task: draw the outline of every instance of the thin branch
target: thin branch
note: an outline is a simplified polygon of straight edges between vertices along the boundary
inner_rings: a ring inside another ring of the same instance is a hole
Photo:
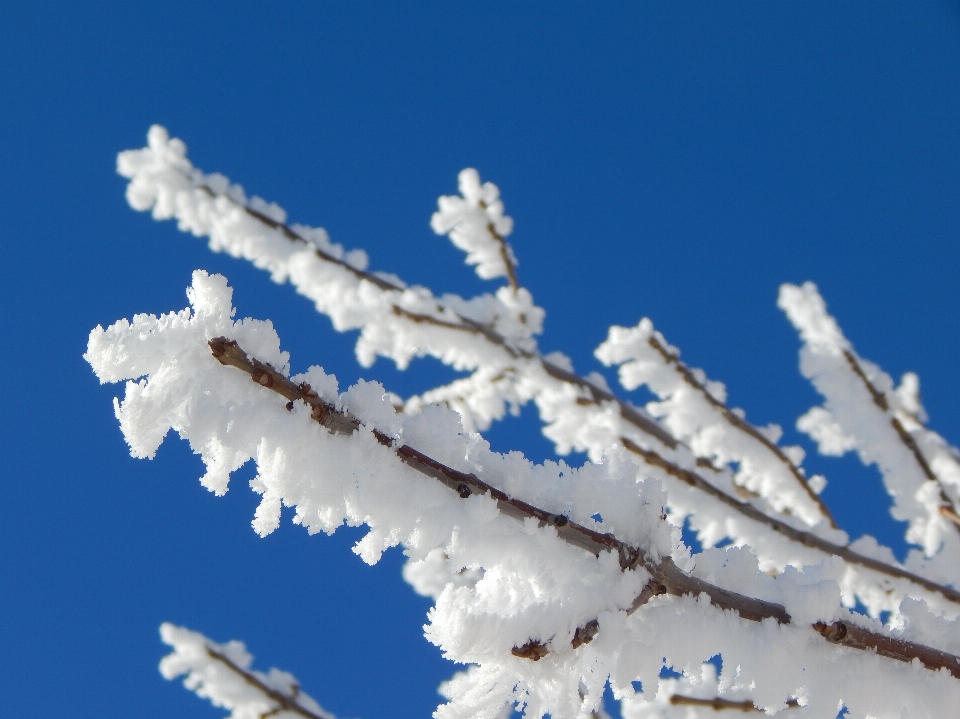
[[[454,313],[460,323],[451,322],[429,315],[411,312],[394,304],[390,307],[394,314],[419,324],[429,324],[446,329],[465,332],[483,336],[494,344],[499,345],[514,359],[521,357],[528,358],[534,358],[533,354],[516,349],[509,345],[504,338],[491,327]]]
[[[764,712],[749,700],[745,700],[738,702],[717,697],[708,699],[704,699],[679,695],[672,695],[669,700],[671,705],[678,705],[699,706],[712,708],[716,711],[727,710],[738,710],[744,712]],[[799,706],[797,700],[793,699],[789,699],[786,703],[788,707],[793,708]]]
[[[315,713],[303,707],[296,701],[296,697],[299,693],[299,687],[294,687],[293,696],[288,696],[267,685],[254,674],[244,669],[232,661],[226,655],[207,646],[206,650],[209,656],[222,664],[239,676],[248,684],[252,686],[278,704],[277,708],[262,715],[261,718],[273,715],[281,711],[289,711],[299,715],[305,719],[330,719],[324,715]]]
[[[941,506],[939,509],[939,513],[946,518],[955,524],[960,529],[960,515],[959,515],[949,507]]]
[[[627,450],[642,458],[648,464],[658,468],[679,480],[700,490],[752,520],[765,525],[781,536],[798,543],[890,577],[909,581],[952,602],[960,604],[960,592],[893,565],[858,553],[846,547],[832,543],[812,533],[797,529],[762,512],[751,504],[737,500],[724,492],[699,475],[676,465],[650,450],[645,450],[626,438],[621,436],[620,441]]]
[[[605,551],[615,552],[624,571],[643,566],[653,577],[650,586],[650,596],[669,593],[678,596],[689,594],[707,594],[719,608],[736,610],[744,618],[756,621],[774,617],[779,623],[789,623],[790,617],[781,605],[740,595],[681,572],[669,557],[656,562],[645,559],[643,551],[620,540],[612,534],[598,532],[571,520],[561,514],[555,514],[508,495],[474,475],[454,469],[407,445],[395,447],[393,439],[373,428],[372,433],[379,443],[394,450],[400,460],[421,474],[439,481],[465,499],[474,494],[486,494],[493,498],[503,514],[522,521],[532,517],[542,526],[554,526],[559,539],[597,555]],[[349,435],[357,431],[362,423],[351,415],[322,400],[308,384],[297,385],[270,366],[246,355],[235,341],[220,337],[209,341],[213,356],[222,364],[242,370],[255,382],[289,400],[288,410],[294,401],[303,401],[311,410],[311,417],[333,433]],[[588,643],[586,627],[579,636],[579,643]]]
[[[337,265],[345,269],[359,279],[370,282],[382,290],[403,292],[405,288],[374,273],[359,269],[351,264],[326,252],[305,238],[285,223],[277,221],[245,204],[241,204],[234,201],[246,214],[271,228],[279,231],[289,240],[300,243],[311,248],[320,259]],[[470,332],[484,336],[494,344],[503,348],[514,358],[519,356],[534,357],[529,353],[522,353],[511,347],[505,338],[488,326],[454,312],[453,314],[462,324],[451,323],[429,315],[408,312],[394,304],[391,308],[395,314],[417,322],[425,322],[450,329]],[[212,197],[223,197],[205,185],[198,183],[197,187]],[[511,263],[507,262],[512,284],[516,283],[516,276]],[[491,229],[495,236],[505,245],[505,240]],[[442,311],[442,307],[438,305],[438,311]]]
[[[946,669],[956,678],[960,679],[960,657],[923,645],[874,633],[852,624],[838,621],[828,624],[820,621],[811,626],[829,642],[860,650],[872,650],[880,655],[907,663],[918,659],[924,667],[933,670]]]
[[[960,603],[960,592],[879,560],[864,556],[807,532],[796,529],[749,504],[732,497],[695,473],[671,465],[672,471],[662,464],[667,462],[654,452],[643,450],[625,437],[620,439],[625,448],[660,466],[673,476],[703,492],[743,516],[770,527],[789,540],[814,548],[891,577],[908,580],[955,603]],[[460,324],[424,314],[412,313],[394,304],[392,309],[395,314],[417,323],[425,323],[451,330],[468,332],[485,338],[492,344],[500,347],[513,358],[539,361],[545,372],[558,381],[577,386],[590,395],[577,401],[599,405],[605,402],[615,402],[622,418],[637,429],[671,449],[686,445],[675,438],[659,424],[613,394],[597,387],[584,378],[548,362],[538,354],[512,347],[504,337],[488,326],[448,310]],[[695,387],[733,423],[759,440],[785,462],[804,487],[812,492],[802,475],[778,447],[706,392],[687,367],[651,337],[652,346],[668,361],[675,363],[682,376]],[[290,227],[244,205],[239,205],[252,217],[266,225],[282,232],[288,239],[313,247],[318,257],[343,267],[359,278],[373,283],[383,290],[401,292],[403,288],[368,272],[360,270],[316,247]],[[960,529],[960,516],[955,508],[951,513],[940,511]],[[696,458],[697,465],[717,471],[711,462],[704,458]],[[833,519],[820,498],[813,493],[815,499],[832,523]],[[860,369],[860,375],[874,394],[875,390]],[[216,196],[209,187],[198,185],[208,194]],[[437,305],[438,313],[444,309]]]
[[[511,256],[510,250],[505,238],[497,232],[493,222],[488,222],[486,229],[499,246],[501,257],[507,272],[508,280],[511,287],[516,291],[520,286],[517,278],[516,267]],[[485,210],[489,207],[484,200],[480,199],[478,202],[479,207]]]
[[[591,399],[585,400],[589,403],[599,405],[603,402],[616,402],[622,418],[644,433],[655,438],[670,449],[675,449],[682,444],[666,430],[655,421],[645,416],[636,408],[607,391],[602,389],[585,379],[556,365],[549,362],[545,359],[539,358],[545,372],[556,380],[579,387],[588,391]]]
[[[891,425],[901,441],[912,455],[920,469],[927,478],[937,483],[942,504],[940,513],[952,521],[954,526],[960,531],[960,519],[957,506],[949,497],[941,480],[935,473],[913,437],[906,429],[897,417],[890,412],[890,406],[884,392],[881,391],[870,381],[856,357],[850,350],[844,350],[844,356],[854,372],[860,379],[871,396],[872,400],[881,411],[889,415]]]
[[[827,518],[833,528],[839,528],[827,505],[809,484],[806,477],[800,470],[786,455],[781,448],[767,438],[752,425],[736,414],[722,402],[716,399],[696,378],[688,367],[674,354],[670,352],[652,334],[647,341],[653,349],[658,352],[668,365],[672,364],[685,383],[697,390],[724,418],[730,424],[759,442],[787,467],[793,476],[809,497],[818,507],[822,515]]]
[[[271,228],[279,230],[287,239],[299,242],[313,249],[317,256],[324,260],[342,267],[361,279],[365,280],[384,290],[403,291],[404,288],[373,273],[358,269],[349,263],[326,252],[302,236],[285,223],[277,221],[245,204],[235,203],[250,216]],[[197,187],[212,197],[223,197],[204,184],[196,184]]]
[[[562,540],[597,555],[604,551],[616,551],[623,571],[642,567],[653,576],[627,611],[631,613],[655,596],[666,594],[677,596],[706,594],[715,607],[736,611],[742,618],[754,621],[773,619],[782,624],[790,624],[791,618],[782,605],[738,594],[682,572],[668,556],[656,562],[645,557],[641,549],[631,546],[608,533],[602,534],[570,520],[509,496],[474,475],[451,468],[406,445],[394,449],[394,440],[375,429],[370,431],[379,443],[395,451],[400,460],[423,475],[436,479],[465,499],[474,494],[486,494],[495,499],[500,512],[517,519],[533,518],[542,526],[554,526]],[[220,337],[209,341],[212,354],[221,364],[243,370],[255,382],[289,400],[287,407],[291,410],[294,401],[302,401],[311,408],[311,417],[333,433],[349,435],[359,430],[361,423],[355,417],[325,402],[305,383],[297,385],[267,364],[249,357],[235,341]],[[883,656],[905,662],[917,659],[928,669],[947,668],[955,677],[960,678],[960,658],[930,647],[877,634],[845,622],[817,622],[812,628],[830,642],[861,650],[872,650]],[[517,656],[537,660],[550,653],[547,643],[532,640],[512,652]],[[575,632],[572,648],[589,643],[599,630],[599,623],[594,619]]]

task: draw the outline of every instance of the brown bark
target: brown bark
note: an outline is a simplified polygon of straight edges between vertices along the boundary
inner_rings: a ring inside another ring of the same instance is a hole
[[[956,678],[960,679],[960,658],[946,652],[915,643],[874,633],[847,622],[838,621],[828,624],[821,622],[814,623],[813,628],[829,642],[860,650],[874,651],[880,655],[907,663],[918,659],[924,667],[933,670],[946,669]]]

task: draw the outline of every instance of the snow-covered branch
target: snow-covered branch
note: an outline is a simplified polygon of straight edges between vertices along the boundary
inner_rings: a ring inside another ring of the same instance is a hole
[[[812,526],[823,516],[836,529],[836,524],[829,510],[798,467],[803,455],[799,447],[782,448],[775,443],[780,434],[779,428],[762,431],[750,425],[740,414],[724,405],[726,390],[722,383],[708,380],[702,370],[691,370],[679,359],[679,351],[669,345],[648,319],[644,319],[633,329],[612,326],[608,339],[595,351],[598,358],[607,365],[618,364],[621,384],[630,391],[645,384],[662,399],[653,412],[663,417],[675,436],[683,437],[699,456],[712,457],[721,465],[736,461],[742,465],[737,474],[737,487],[764,497],[774,497],[773,508],[780,511],[803,504],[802,498],[790,498],[794,488],[800,488],[817,509],[806,518]]]
[[[273,716],[282,719],[337,719],[334,715],[324,710],[313,698],[302,692],[296,678],[287,672],[273,668],[265,673],[251,669],[253,658],[247,651],[243,643],[235,640],[221,645],[194,631],[167,623],[160,627],[161,639],[173,648],[173,652],[163,658],[160,664],[161,674],[169,680],[185,675],[184,686],[202,698],[209,699],[213,705],[230,710],[230,719],[267,719]]]
[[[669,462],[652,451],[642,449],[626,438],[622,438],[623,445],[628,451],[642,458],[644,462],[652,468],[657,468],[687,484],[727,504],[740,513],[760,524],[766,525],[778,535],[865,569],[884,576],[884,580],[901,579],[942,597],[953,603],[960,604],[960,592],[948,586],[940,584],[888,561],[884,561],[856,551],[847,546],[832,543],[813,533],[801,530],[787,523],[765,515],[750,504],[739,501],[717,489],[698,474],[682,468]],[[909,590],[901,588],[902,592],[909,594]]]
[[[651,577],[629,609],[633,611],[655,595],[706,595],[715,606],[734,611],[744,618],[755,621],[771,618],[781,623],[789,623],[790,619],[782,606],[741,596],[680,572],[669,557],[650,557],[645,547],[631,546],[610,533],[601,533],[570,520],[564,514],[553,514],[526,502],[511,497],[476,476],[450,467],[405,444],[397,446],[393,439],[377,429],[370,430],[379,444],[393,449],[400,460],[420,473],[441,482],[464,500],[475,495],[485,495],[495,500],[497,508],[504,515],[523,521],[531,520],[541,527],[552,526],[561,540],[598,556],[603,552],[615,552],[623,571],[644,567]],[[311,418],[334,433],[349,435],[360,430],[361,421],[324,400],[306,383],[295,384],[270,366],[248,356],[236,342],[219,336],[209,341],[213,356],[222,364],[240,369],[258,385],[269,389],[290,401],[286,407],[292,412],[294,401],[301,401],[309,407]],[[577,630],[572,640],[574,648],[591,641],[596,631],[596,620]],[[527,652],[514,647],[513,655],[539,659],[546,650],[544,644],[527,642]]]
[[[462,171],[458,177],[461,196],[441,196],[438,201],[439,209],[431,219],[431,226],[437,234],[448,235],[456,246],[467,253],[466,263],[476,265],[476,272],[483,280],[506,276],[512,288],[516,290],[520,288],[516,272],[517,260],[506,239],[513,229],[513,220],[504,214],[504,207],[497,186],[489,182],[481,183],[478,172],[471,167]]]
[[[845,533],[831,527],[831,516],[816,492],[826,483],[820,476],[808,481],[799,466],[802,449],[777,445],[779,427],[755,428],[724,404],[724,387],[678,361],[678,354],[646,320],[631,331],[616,327],[597,353],[604,362],[621,364],[621,376],[629,389],[646,382],[662,399],[647,408],[664,419],[666,428],[646,412],[614,396],[600,375],[578,377],[561,354],[541,356],[535,341],[544,315],[525,289],[511,286],[468,300],[452,295],[437,297],[424,287],[408,287],[395,277],[366,271],[366,255],[333,245],[323,230],[288,224],[282,209],[255,198],[248,201],[242,189],[219,175],[203,175],[188,162],[184,144],[154,126],[146,149],[120,153],[117,169],[131,180],[127,194],[132,207],[151,210],[157,219],[175,217],[182,229],[210,237],[210,248],[243,257],[268,270],[276,281],[288,280],[331,318],[337,330],[358,329],[357,358],[367,366],[377,354],[392,358],[403,368],[415,356],[430,354],[455,367],[472,371],[471,376],[406,401],[405,411],[413,414],[436,401],[458,410],[467,429],[482,428],[530,400],[535,402],[546,425],[544,431],[561,452],[584,449],[596,461],[615,443],[625,447],[633,459],[651,466],[668,491],[669,520],[679,525],[688,519],[706,547],[728,539],[753,548],[765,570],[780,571],[787,565],[803,566],[821,561],[825,553],[852,562],[843,581],[844,600],[850,607],[860,600],[874,616],[893,610],[908,592],[903,578],[952,601],[957,593],[938,584],[953,578],[918,566],[912,574],[898,565],[891,552],[869,540],[854,552]],[[461,175],[461,197],[444,197],[432,222],[436,230],[448,233],[486,277],[509,276],[512,254],[498,255],[499,241],[511,228],[495,186],[468,172]]]
[[[746,713],[758,713],[762,712],[743,692],[733,691],[723,686],[718,675],[716,666],[711,662],[705,662],[699,671],[677,678],[660,678],[656,691],[649,691],[650,697],[644,692],[645,700],[638,697],[625,700],[622,704],[623,719],[688,719],[701,716],[718,716],[716,712],[731,711]],[[786,708],[793,709],[800,706],[795,698],[785,701]],[[786,717],[798,716],[796,712],[789,712]]]
[[[670,558],[651,559],[643,547],[631,547],[611,534],[601,534],[569,520],[563,515],[554,515],[530,504],[512,498],[474,475],[461,472],[436,461],[408,445],[394,447],[398,458],[422,474],[436,479],[465,499],[477,493],[494,498],[500,513],[523,521],[532,520],[540,526],[553,526],[560,539],[597,555],[605,551],[615,552],[624,571],[643,565],[651,577],[627,611],[629,615],[656,595],[706,596],[714,606],[730,610],[751,621],[773,619],[782,624],[789,624],[791,619],[782,606],[740,595],[679,571]],[[213,354],[221,363],[244,371],[256,384],[268,388],[292,402],[298,400],[310,407],[312,419],[336,433],[350,434],[360,429],[361,421],[323,401],[305,382],[298,386],[270,367],[247,355],[235,342],[222,337],[209,342]],[[868,649],[891,658],[907,662],[918,660],[927,668],[936,669],[945,668],[960,679],[960,658],[928,647],[875,633],[841,621],[826,623],[818,620],[812,627],[829,641],[858,649]],[[516,656],[537,660],[548,652],[544,643],[533,640],[511,651]],[[598,622],[594,619],[576,630],[571,643],[574,649],[591,641],[598,631]],[[372,432],[380,444],[393,448],[394,441],[375,428]]]
[[[127,380],[125,401],[116,403],[117,416],[134,456],[152,456],[171,428],[187,439],[208,467],[202,483],[219,494],[226,491],[230,473],[254,458],[259,472],[250,485],[262,498],[253,525],[263,535],[278,527],[282,506],[295,508],[294,521],[312,532],[331,532],[344,523],[371,527],[354,551],[372,564],[387,547],[402,543],[409,560],[405,574],[417,588],[436,597],[426,635],[452,659],[476,666],[445,685],[450,702],[438,710],[437,717],[497,716],[506,704],[519,704],[532,716],[574,717],[597,709],[607,681],[621,698],[634,695],[633,680],[653,688],[663,663],[689,671],[718,652],[737,673],[725,676],[726,686],[765,711],[781,710],[791,698],[812,716],[831,716],[842,703],[856,714],[897,715],[908,708],[932,716],[944,715],[960,700],[954,624],[913,599],[902,606],[897,631],[841,608],[839,581],[845,570],[840,560],[767,575],[747,548],[710,549],[692,557],[661,512],[665,498],[656,479],[639,472],[626,451],[615,446],[598,462],[574,469],[561,462],[533,465],[517,453],[494,454],[480,436],[463,432],[458,414],[433,406],[417,416],[397,415],[379,384],[362,382],[340,395],[335,379],[316,367],[290,378],[288,360],[270,323],[232,319],[231,292],[223,278],[198,272],[188,293],[193,308],[160,317],[141,315],[92,332],[86,356],[103,382]],[[782,606],[785,616],[748,621],[723,603],[732,593],[761,607]],[[684,591],[652,592],[638,608],[633,606],[663,569],[676,566],[668,581],[689,583]],[[537,662],[513,649],[546,649]],[[595,620],[592,642],[576,634]],[[584,551],[584,537],[600,544],[600,552]],[[611,541],[636,549],[633,555],[612,548]]]
[[[960,559],[960,529],[955,520],[960,489],[960,462],[957,450],[923,424],[925,414],[919,400],[919,379],[908,373],[896,390],[892,379],[879,367],[858,356],[832,316],[827,313],[826,305],[814,284],[807,282],[803,286],[783,285],[778,303],[798,330],[804,343],[800,355],[800,369],[826,400],[823,406],[813,408],[798,420],[797,427],[816,441],[822,454],[837,456],[855,448],[863,464],[876,464],[893,501],[892,516],[908,522],[907,541],[921,547],[908,555],[907,566],[939,581],[957,582]]]

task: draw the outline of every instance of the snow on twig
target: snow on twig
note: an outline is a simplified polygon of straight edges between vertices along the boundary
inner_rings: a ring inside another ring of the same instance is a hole
[[[489,182],[481,183],[477,169],[467,168],[460,172],[458,180],[461,196],[441,196],[438,201],[438,211],[431,217],[431,226],[437,234],[448,235],[454,245],[467,253],[466,263],[476,265],[477,275],[484,279],[506,276],[512,288],[517,291],[520,287],[516,272],[517,260],[506,238],[513,230],[513,219],[504,214],[504,208],[497,185]]]
[[[571,717],[596,709],[608,679],[619,696],[629,696],[634,678],[654,685],[663,661],[682,668],[719,652],[739,671],[728,683],[762,710],[775,710],[800,691],[805,709],[819,716],[843,703],[853,712],[880,716],[921,705],[935,716],[960,701],[960,683],[951,677],[960,644],[949,631],[951,623],[928,612],[915,612],[897,636],[866,617],[854,617],[840,607],[839,562],[769,577],[745,549],[708,550],[691,559],[661,513],[663,496],[655,479],[645,476],[617,449],[599,463],[574,469],[562,464],[532,465],[516,453],[498,456],[479,436],[464,434],[455,413],[435,407],[414,418],[397,415],[376,383],[361,383],[339,395],[335,380],[316,367],[289,378],[289,362],[270,323],[234,319],[226,280],[197,272],[189,292],[192,308],[158,318],[144,315],[92,332],[87,357],[102,381],[127,381],[126,398],[115,409],[133,454],[151,457],[171,427],[188,440],[207,465],[204,486],[222,494],[231,472],[253,457],[259,470],[251,485],[262,497],[253,525],[263,535],[277,528],[282,505],[295,508],[295,521],[311,531],[333,531],[344,522],[369,525],[370,532],[354,550],[371,563],[388,547],[403,543],[412,563],[425,562],[439,547],[455,566],[475,570],[474,581],[447,584],[437,597],[426,635],[452,659],[476,665],[477,670],[448,684],[449,703],[439,708],[437,717],[497,716],[505,704],[520,703],[533,716]],[[618,552],[592,552],[563,540],[565,526],[586,528],[644,550],[645,562],[682,563],[670,581],[689,582],[686,591],[653,595],[635,611],[629,611],[653,573],[641,566],[625,571]],[[723,587],[733,587],[767,606],[781,604],[791,621],[744,621],[737,613],[723,610]],[[437,466],[483,481],[491,490],[464,497],[436,478],[449,475]],[[494,488],[531,509],[519,522],[493,494]],[[534,663],[512,652],[533,640],[550,650]],[[598,626],[592,641],[573,644],[578,631],[593,616]],[[246,361],[250,371],[225,370],[215,353],[237,367]],[[422,469],[402,460],[401,447],[418,448],[410,453]],[[949,671],[926,672],[936,656]],[[306,383],[318,401],[301,402]]]
[[[166,623],[160,627],[161,639],[173,648],[173,652],[161,659],[160,672],[168,681],[185,674],[184,686],[202,698],[209,699],[213,705],[230,710],[230,719],[258,719],[299,717],[303,719],[337,719],[334,715],[326,711],[310,696],[302,692],[296,678],[287,672],[273,668],[265,673],[250,669],[253,658],[247,651],[243,643],[235,640],[222,645],[216,643],[199,633],[185,628]]]
[[[906,566],[942,581],[957,582],[960,559],[960,527],[954,521],[960,489],[960,463],[957,450],[921,422],[924,415],[918,396],[918,379],[910,374],[896,391],[891,378],[882,369],[859,357],[840,329],[814,284],[809,282],[801,286],[783,285],[777,302],[800,333],[803,344],[800,353],[800,369],[825,399],[823,406],[813,408],[797,421],[798,428],[812,437],[823,454],[838,455],[855,448],[863,464],[876,464],[893,502],[892,513],[896,519],[908,522],[907,541],[922,548],[909,553]]]
[[[121,174],[131,179],[127,197],[136,209],[151,209],[156,218],[176,217],[182,229],[210,237],[211,248],[243,257],[270,271],[275,281],[289,280],[331,318],[337,330],[361,329],[356,351],[362,364],[369,364],[376,354],[392,357],[402,368],[415,355],[430,354],[457,368],[473,370],[472,376],[407,401],[407,410],[414,413],[433,402],[443,402],[459,411],[468,428],[483,428],[507,410],[534,400],[546,425],[544,431],[561,452],[585,449],[595,461],[624,438],[690,472],[714,464],[660,426],[645,412],[616,397],[604,387],[575,375],[560,359],[540,357],[535,340],[544,313],[525,292],[504,291],[467,300],[450,295],[437,298],[424,288],[411,288],[345,262],[348,255],[319,229],[286,225],[283,210],[257,199],[247,201],[242,189],[218,175],[203,175],[189,164],[184,145],[156,127],[151,130],[148,148],[121,153],[117,163]],[[729,469],[711,470],[709,483],[727,495],[748,490],[761,496],[744,502],[728,502],[713,493],[697,497],[701,486],[678,486],[673,476],[666,474],[672,522],[691,516],[702,543],[709,546],[725,538],[754,547],[766,568],[780,570],[788,564],[819,561],[819,555],[804,547],[762,540],[771,527],[786,522],[792,526],[797,519],[763,519],[787,510],[809,527],[828,513],[787,454],[797,448],[782,449],[721,404],[708,391],[699,392],[720,420],[722,440],[704,448],[705,454],[741,461],[736,478]],[[852,571],[845,582],[845,601],[863,600],[874,615],[895,605],[901,594],[890,595],[890,588]],[[490,184],[467,190],[462,203],[488,203],[476,211],[502,213],[498,191]],[[809,529],[829,544],[844,545],[846,536],[827,527]],[[457,212],[451,211],[441,229],[457,226]],[[474,218],[471,233],[484,224]]]

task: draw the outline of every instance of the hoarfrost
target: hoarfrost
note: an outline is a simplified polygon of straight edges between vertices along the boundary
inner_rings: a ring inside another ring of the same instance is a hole
[[[388,395],[375,383],[358,384],[335,399],[361,420],[360,430],[348,436],[330,434],[310,418],[306,406],[296,401],[289,410],[281,397],[212,357],[208,340],[223,335],[237,340],[251,354],[289,376],[289,361],[270,322],[235,319],[226,279],[197,271],[188,295],[192,308],[159,317],[143,315],[92,331],[86,357],[102,382],[128,381],[117,413],[133,453],[150,457],[171,428],[188,441],[207,466],[207,486],[225,492],[229,473],[251,458],[258,466],[252,488],[263,496],[254,524],[260,534],[276,530],[282,506],[293,508],[293,521],[311,532],[332,532],[345,523],[370,527],[356,552],[372,563],[389,547],[401,544],[410,561],[405,574],[421,592],[436,598],[424,632],[448,658],[474,666],[443,686],[449,701],[437,710],[436,717],[500,717],[508,705],[522,706],[527,716],[580,717],[598,709],[607,682],[619,698],[633,698],[637,681],[653,689],[665,664],[707,685],[702,662],[722,652],[724,667],[715,691],[774,713],[796,697],[798,716],[832,717],[842,703],[858,716],[945,716],[960,699],[960,684],[948,674],[827,643],[809,624],[838,620],[957,653],[960,648],[951,620],[915,598],[904,601],[891,628],[841,608],[847,567],[838,557],[769,575],[748,547],[712,549],[692,557],[662,513],[667,498],[655,474],[635,464],[626,450],[614,446],[596,462],[574,469],[562,463],[533,464],[518,453],[494,454],[481,436],[464,431],[457,413],[434,405],[415,416],[395,415]],[[674,557],[698,578],[786,607],[791,623],[750,622],[712,606],[706,596],[654,596],[634,612],[627,611],[650,576],[642,568],[622,571],[618,558],[608,551],[595,555],[560,540],[555,527],[508,518],[486,494],[465,499],[405,464],[374,436],[376,428],[461,471],[471,472],[515,498],[642,547],[649,557]],[[246,695],[237,697],[202,655],[210,640],[170,627],[164,630],[177,651],[162,665],[165,675],[187,674],[189,685],[232,711],[271,711]],[[335,380],[315,366],[291,381],[316,383],[330,399],[336,392]],[[571,644],[576,629],[595,617],[599,628],[594,640],[575,649]],[[512,649],[537,641],[550,651],[537,662],[514,655]],[[216,649],[246,670],[250,661],[241,644]],[[290,690],[293,677],[273,671],[262,680]]]

